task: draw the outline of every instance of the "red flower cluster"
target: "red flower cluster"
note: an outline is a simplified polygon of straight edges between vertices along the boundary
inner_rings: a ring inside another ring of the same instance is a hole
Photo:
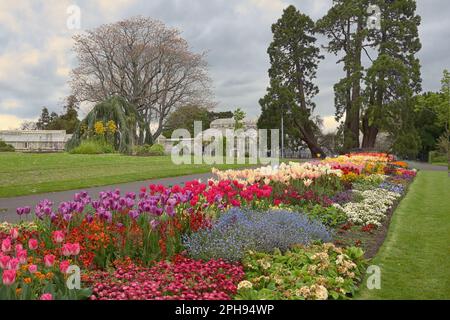
[[[130,299],[135,300],[199,300],[203,299],[212,300],[229,300],[237,291],[237,285],[244,277],[243,267],[238,264],[230,264],[220,260],[212,260],[205,262],[189,259],[178,255],[172,263],[164,261],[158,262],[155,266],[148,268],[137,266],[131,262],[118,265],[114,273],[110,274],[104,272],[90,274],[85,281],[94,283],[92,300],[100,299],[105,300],[111,299],[118,300]]]
[[[281,203],[298,205],[299,204],[319,204],[326,207],[333,205],[333,201],[325,195],[321,196],[317,194],[313,191],[309,190],[303,193],[299,193],[291,188],[290,190],[286,189],[284,193],[276,198],[273,204],[278,205]]]
[[[361,174],[361,170],[355,165],[345,164],[334,164],[333,166],[332,164],[332,169],[338,169],[342,171],[344,175],[346,175],[350,173],[353,173],[358,175]]]

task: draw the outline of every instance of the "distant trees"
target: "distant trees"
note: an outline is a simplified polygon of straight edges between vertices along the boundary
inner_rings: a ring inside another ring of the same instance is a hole
[[[210,123],[208,115],[209,112],[207,108],[194,105],[187,105],[178,108],[176,112],[172,112],[167,118],[167,121],[165,122],[164,129],[162,133],[165,137],[170,138],[174,130],[179,129],[185,129],[189,131],[192,136],[194,136],[194,121],[202,121],[203,129],[209,128],[209,123]]]
[[[64,112],[59,115],[55,112],[49,113],[48,107],[43,107],[41,114],[37,122],[34,125],[32,122],[22,123],[22,130],[31,130],[27,128],[33,128],[40,130],[66,130],[67,133],[70,134],[74,133],[80,122],[78,118],[78,114],[79,106],[78,102],[74,96],[71,95],[65,99]]]
[[[414,111],[412,115],[414,119],[413,124],[417,131],[421,142],[419,152],[419,158],[426,161],[428,158],[429,152],[438,149],[445,150],[445,145],[442,145],[448,137],[448,129],[450,118],[450,75],[448,71],[444,70],[442,81],[442,87],[440,92],[428,92],[416,97],[415,102]]]
[[[239,108],[238,108],[234,111],[233,116],[235,122],[234,126],[235,130],[236,130],[244,128],[244,123],[243,121],[245,120],[246,114],[244,111]]]
[[[209,110],[209,108],[201,106],[193,105],[187,105],[178,108],[176,112],[172,112],[167,118],[167,120],[164,125],[164,129],[162,133],[165,137],[170,138],[174,130],[179,129],[186,129],[190,132],[191,136],[194,136],[194,121],[202,121],[203,130],[210,128],[211,122],[218,119],[231,118],[236,115],[231,111],[227,111],[217,112]],[[246,117],[244,113],[244,117],[242,120]]]
[[[73,70],[71,84],[74,94],[79,101],[87,101],[98,103],[116,95],[123,97],[127,102],[136,107],[142,122],[138,123],[137,143],[151,143],[162,131],[166,120],[170,113],[182,106],[191,105],[203,105],[208,104],[210,79],[207,75],[207,65],[204,58],[204,54],[198,54],[191,51],[187,42],[181,36],[178,30],[166,27],[162,22],[143,17],[135,17],[114,23],[103,25],[84,34],[75,36],[75,50],[78,60],[78,67]],[[150,124],[157,125],[154,133],[150,129]]]

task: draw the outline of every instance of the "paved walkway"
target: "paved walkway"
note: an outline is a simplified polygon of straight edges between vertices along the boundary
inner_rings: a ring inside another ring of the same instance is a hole
[[[426,171],[447,171],[449,167],[445,166],[441,166],[433,165],[428,163],[409,161],[406,162],[413,168]]]
[[[88,192],[93,198],[98,196],[99,191],[114,190],[118,188],[123,192],[135,192],[137,193],[142,186],[147,186],[150,184],[161,184],[167,186],[178,184],[197,179],[204,181],[212,177],[212,173],[206,173],[204,174],[199,174],[158,179],[142,181],[108,186],[104,186],[74,190],[41,194],[37,194],[10,198],[0,198],[0,222],[17,222],[20,220],[16,213],[16,208],[26,206],[30,206],[33,208],[41,199],[49,199],[55,204],[65,201],[69,201],[73,199],[73,195],[78,192],[83,190]],[[35,215],[30,215],[30,219]]]

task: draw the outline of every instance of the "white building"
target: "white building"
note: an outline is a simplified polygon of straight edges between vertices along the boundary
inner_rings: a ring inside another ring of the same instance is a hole
[[[67,134],[65,130],[7,130],[1,131],[0,129],[0,139],[14,147],[18,151],[41,152],[50,152],[63,151],[66,143],[73,135]]]
[[[210,127],[210,129],[214,129],[222,131],[222,134],[225,135],[226,130],[229,129],[234,130],[235,128],[235,122],[234,118],[226,118],[224,119],[217,119],[211,122]],[[252,129],[257,130],[257,125],[256,121],[250,120],[245,120],[242,122],[243,126],[243,130],[248,130]]]

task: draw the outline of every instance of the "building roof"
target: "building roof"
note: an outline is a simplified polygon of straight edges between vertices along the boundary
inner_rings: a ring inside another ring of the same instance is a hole
[[[67,140],[71,135],[67,135],[65,130],[0,130],[0,138],[6,142],[37,142],[41,141],[43,142],[47,141],[58,142],[58,141],[63,142]]]

